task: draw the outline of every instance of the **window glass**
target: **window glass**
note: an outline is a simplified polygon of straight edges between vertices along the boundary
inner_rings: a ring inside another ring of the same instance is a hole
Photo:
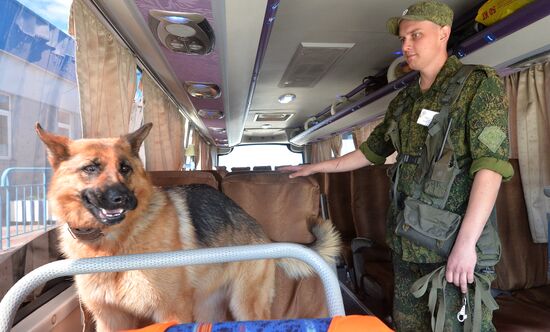
[[[10,107],[10,100],[9,95],[0,93],[0,110],[2,110],[9,111]]]
[[[354,142],[353,141],[353,137],[351,132],[343,134],[342,135],[342,142],[341,155],[344,155],[355,150]]]
[[[57,113],[58,116],[57,133],[68,137],[72,137],[71,132],[72,134],[71,127],[71,117],[69,112],[67,112],[59,110]]]
[[[30,238],[24,234],[44,229],[43,224],[53,225],[54,221],[48,210],[45,198],[47,186],[51,173],[44,145],[35,133],[35,123],[39,123],[45,130],[70,137],[74,139],[82,137],[78,92],[75,67],[75,40],[66,33],[71,0],[0,0],[0,177],[4,180],[0,185],[0,224],[2,226],[0,249],[6,249],[9,241],[11,247],[21,244],[18,239]],[[11,237],[8,242],[5,225],[11,225]]]
[[[219,156],[218,166],[225,166],[229,170],[234,167],[250,167],[251,169],[255,166],[270,166],[273,170],[276,166],[289,165],[295,165],[303,163],[303,155],[300,153],[296,153],[289,150],[287,145],[277,144],[273,144],[269,145],[248,145],[236,146],[229,154]]]
[[[57,28],[65,32],[69,31],[68,30],[68,19],[72,0],[16,0],[20,3],[31,10]]]

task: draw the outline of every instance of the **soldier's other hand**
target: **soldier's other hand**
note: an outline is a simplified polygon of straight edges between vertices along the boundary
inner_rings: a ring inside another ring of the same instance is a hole
[[[452,283],[456,286],[459,287],[462,293],[466,293],[468,288],[468,284],[474,282],[474,271],[477,260],[477,256],[475,246],[465,245],[462,244],[457,241],[450,254],[447,262],[446,271],[446,279],[448,283]]]

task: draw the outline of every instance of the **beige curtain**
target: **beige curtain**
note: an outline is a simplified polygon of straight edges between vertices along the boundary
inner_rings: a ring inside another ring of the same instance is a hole
[[[341,136],[337,135],[339,136],[334,136],[330,138],[323,141],[311,144],[311,163],[315,163],[327,160],[340,156],[342,144]]]
[[[193,151],[195,167],[197,170],[200,166],[201,159],[200,150],[200,144],[201,138],[199,133],[197,129],[195,128],[192,133],[192,137]]]
[[[162,170],[180,170],[183,164],[183,129],[185,119],[179,112],[175,104],[169,99],[148,74],[144,73],[143,78],[144,114],[145,123],[152,122],[154,126],[145,141],[146,163],[146,169],[151,171]]]
[[[377,125],[381,123],[383,120],[382,118],[377,120],[370,122],[363,126],[359,128],[355,128],[352,132],[352,136],[354,143],[356,149],[367,139]]]
[[[211,145],[207,144],[202,138],[199,140],[200,154],[200,170],[210,170],[213,168],[212,166]]]
[[[505,79],[506,88],[509,93],[511,109],[511,117],[516,119],[517,141],[517,150],[523,187],[533,242],[538,243],[548,242],[548,226],[546,213],[550,211],[550,199],[544,196],[543,187],[550,185],[550,62],[547,63],[534,65],[530,69],[511,75]]]
[[[368,138],[373,131],[376,126],[383,122],[383,118],[379,119],[368,123],[362,127],[356,128],[352,131],[352,135],[354,143],[356,150]],[[397,153],[395,153],[386,158],[386,164],[392,164],[396,162]]]
[[[310,162],[315,163],[331,159],[331,155],[330,142],[329,140],[324,140],[326,141],[322,141],[314,143],[313,142],[310,146],[311,152],[311,158]]]
[[[518,159],[517,119],[517,108],[518,104],[517,101],[519,78],[519,73],[514,74],[504,78],[506,94],[509,100],[509,115],[508,119],[509,129],[510,153],[510,158],[514,159]]]
[[[69,33],[76,39],[77,45],[76,57],[78,84],[79,84],[83,132],[83,137],[108,137],[117,136],[128,133],[130,118],[136,87],[136,61],[130,52],[118,42],[116,38],[102,25],[82,0],[74,0],[71,7]]]
[[[329,139],[330,143],[330,148],[332,152],[332,155],[336,158],[341,156],[342,143],[342,139],[341,135],[336,135],[338,136],[333,136],[333,137]]]

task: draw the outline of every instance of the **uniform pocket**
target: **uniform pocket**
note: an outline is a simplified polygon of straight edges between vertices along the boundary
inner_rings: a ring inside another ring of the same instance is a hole
[[[440,159],[433,163],[431,176],[424,182],[424,193],[437,198],[446,198],[450,190],[450,188],[455,178],[458,173],[458,169],[453,157],[454,153],[451,149],[446,149],[444,153]]]
[[[417,244],[425,247],[436,252],[442,256],[447,257],[454,244],[461,219],[460,215],[447,211],[433,207],[418,200],[408,197],[404,203],[404,209],[400,216],[396,230],[396,234],[404,237]]]

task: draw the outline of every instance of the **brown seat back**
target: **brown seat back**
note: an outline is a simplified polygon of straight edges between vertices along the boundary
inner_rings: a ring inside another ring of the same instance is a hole
[[[502,246],[502,254],[500,262],[496,266],[497,278],[492,287],[504,290],[513,290],[530,288],[548,284],[547,275],[548,263],[547,244],[533,243],[530,231],[521,178],[519,170],[519,164],[517,159],[511,159],[510,161],[516,173],[510,181],[502,183],[496,202],[498,228]]]
[[[147,171],[148,174],[154,186],[164,187],[165,186],[187,185],[192,184],[206,184],[218,189],[220,188],[220,184],[213,173],[208,171]]]
[[[329,218],[340,233],[344,243],[349,243],[356,235],[355,227],[353,221],[353,216],[351,206],[351,172],[343,172],[341,173],[319,173],[314,176],[317,180],[320,186],[321,192],[325,194],[328,201]]]
[[[320,193],[319,186],[313,178],[299,178],[289,179],[287,174],[275,172],[240,172],[228,174],[222,181],[222,191],[232,199],[261,224],[268,236],[274,241],[287,241],[301,243],[310,243],[315,239],[309,230],[319,217],[319,201]]]
[[[385,242],[386,228],[386,218],[389,205],[389,197],[390,181],[387,175],[387,169],[392,165],[377,165],[375,166],[367,166],[351,172],[351,182],[352,188],[351,192],[352,198],[352,210],[357,236],[369,238],[379,245],[386,246]]]
[[[313,177],[288,178],[288,174],[273,172],[244,172],[228,174],[222,181],[222,191],[232,199],[261,224],[269,238],[277,242],[286,242],[309,243],[315,240],[309,230],[314,223],[325,222],[319,215],[319,206],[320,192],[318,183]],[[275,297],[272,307],[272,319],[326,317],[328,313],[321,281],[317,276],[296,280],[289,279],[281,269],[277,268]]]

